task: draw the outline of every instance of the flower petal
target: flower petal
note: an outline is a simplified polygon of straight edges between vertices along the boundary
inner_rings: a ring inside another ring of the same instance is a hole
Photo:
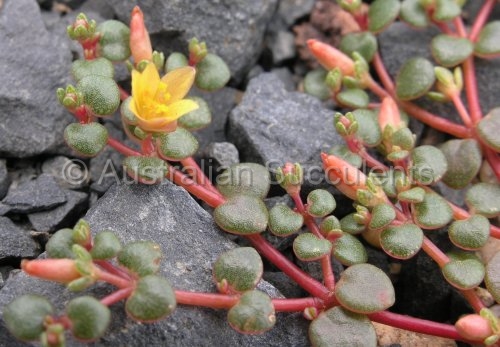
[[[154,118],[146,120],[142,119],[138,119],[138,124],[141,129],[148,132],[170,132],[175,130],[177,126],[177,121],[171,121],[165,118]]]
[[[190,112],[199,108],[198,104],[194,101],[192,100],[185,99],[174,102],[173,104],[172,104],[168,106],[168,115],[165,116],[171,121],[176,120],[182,116]]]
[[[175,102],[185,97],[192,85],[196,74],[195,68],[188,66],[174,69],[168,73],[161,79],[167,86],[167,91],[170,95],[169,103]]]
[[[138,111],[140,111],[142,105],[148,102],[154,98],[160,82],[160,77],[156,68],[154,64],[149,63],[143,71],[142,73],[135,70],[132,71],[132,94],[136,103]]]

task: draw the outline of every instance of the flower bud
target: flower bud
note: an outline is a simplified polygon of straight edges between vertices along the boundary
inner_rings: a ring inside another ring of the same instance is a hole
[[[195,65],[203,60],[208,53],[207,47],[205,42],[199,42],[197,38],[192,38],[189,42],[189,59],[190,65]]]
[[[21,260],[21,269],[31,276],[37,277],[42,279],[64,283],[68,283],[76,279],[82,277],[78,271],[74,260],[70,259],[38,259],[36,260]]]
[[[392,97],[385,97],[382,101],[378,118],[380,127],[384,132],[385,127],[389,125],[395,130],[399,129],[404,125],[401,120],[400,113],[398,107],[396,103]]]
[[[439,66],[434,68],[435,73],[437,80],[436,87],[438,91],[450,99],[454,96],[457,96],[460,92],[462,83],[461,70],[457,67],[453,73],[449,70],[445,68]],[[456,76],[459,82],[455,81]]]
[[[143,14],[139,7],[136,5],[132,11],[130,25],[130,47],[135,64],[143,60],[152,60],[153,52],[149,34],[145,26]]]
[[[361,7],[362,1],[360,0],[337,0],[337,3],[342,9],[351,13],[356,12]]]
[[[329,71],[335,68],[339,68],[344,76],[353,76],[355,71],[355,65],[353,60],[339,50],[329,45],[313,39],[306,41],[311,52],[316,58],[323,67]]]
[[[67,34],[72,40],[76,40],[82,42],[94,38],[96,27],[96,23],[94,19],[89,21],[85,14],[80,13],[72,24],[67,27]]]
[[[321,155],[325,172],[329,180],[344,194],[353,200],[357,200],[357,191],[360,189],[367,189],[366,182],[366,178],[365,174],[347,162],[333,155],[329,155],[323,152]]]
[[[301,186],[303,182],[303,171],[301,165],[297,163],[294,164],[290,163],[286,163],[283,167],[278,168],[276,172],[276,178],[283,189],[287,190],[287,193],[291,195],[296,194],[300,191]]]
[[[341,70],[338,68],[334,68],[334,69],[328,72],[325,81],[325,83],[330,90],[335,93],[339,92],[342,86],[342,80],[343,78]]]
[[[493,332],[487,319],[484,318],[479,315],[475,314],[471,314],[463,317],[458,320],[455,324],[457,330],[461,336],[469,340],[476,341],[482,341],[484,340],[493,334]]]

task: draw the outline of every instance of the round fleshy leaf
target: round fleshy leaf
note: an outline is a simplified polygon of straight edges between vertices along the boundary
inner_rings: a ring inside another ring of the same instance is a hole
[[[80,59],[76,60],[72,63],[71,72],[73,77],[77,82],[83,78],[90,75],[97,75],[110,78],[114,78],[114,68],[112,63],[108,59],[102,58],[98,58],[93,60],[84,60]]]
[[[486,217],[479,215],[473,215],[467,219],[454,221],[450,226],[448,231],[450,239],[456,246],[466,250],[477,250],[484,246],[488,240],[490,233],[490,223]]]
[[[183,54],[178,52],[174,52],[170,54],[166,60],[165,67],[165,69],[167,73],[178,68],[187,66],[188,65],[188,61],[187,57]]]
[[[135,241],[124,246],[123,248],[119,253],[117,259],[119,264],[125,267],[136,274],[140,277],[143,277],[148,275],[152,275],[158,272],[162,255],[162,253],[159,245],[153,242],[147,241]]]
[[[335,145],[337,146],[333,146],[328,153],[334,155],[347,162],[353,166],[357,168],[361,167],[363,161],[361,157],[357,154],[350,151],[348,147],[344,145]]]
[[[46,317],[53,314],[53,308],[50,302],[46,298],[36,295],[29,294],[18,297],[3,308],[3,318],[8,329],[16,338],[25,341],[31,341],[38,340],[40,336],[45,330],[44,322]]]
[[[99,116],[105,116],[113,114],[118,108],[120,104],[120,95],[118,86],[114,80],[108,77],[96,75],[89,75],[79,80],[76,87],[83,95],[84,103],[87,105],[94,115]]]
[[[391,137],[391,141],[394,146],[398,146],[403,150],[407,150],[409,151],[413,149],[415,144],[415,136],[411,131],[409,128],[405,127],[394,132]]]
[[[399,13],[400,7],[400,2],[397,0],[376,0],[370,4],[368,15],[368,28],[370,32],[376,33],[380,32],[392,23],[397,17]]]
[[[398,193],[397,198],[401,201],[411,203],[419,203],[423,201],[425,197],[425,190],[422,188],[418,187],[414,187],[414,188]]]
[[[195,110],[188,113],[178,119],[178,124],[184,128],[190,131],[195,131],[206,127],[212,122],[212,117],[210,109],[206,101],[199,97],[188,97],[187,99],[193,100],[197,103],[199,107]]]
[[[218,206],[214,211],[214,219],[220,228],[230,233],[241,235],[248,235],[261,233],[267,228],[268,218],[268,212],[266,207],[260,198],[249,195],[235,195],[228,198],[225,203]]]
[[[195,81],[196,86],[204,90],[210,91],[214,91],[223,87],[224,87],[231,77],[231,73],[226,63],[218,56],[209,52],[204,59],[200,63],[196,64],[196,69],[197,71]]]
[[[257,290],[253,290],[247,292],[242,295],[238,303],[229,310],[228,315],[228,321],[231,327],[240,333],[251,334],[260,334],[272,328],[276,321],[275,311],[271,299],[264,293]]]
[[[369,228],[374,230],[381,229],[389,225],[396,217],[396,213],[394,209],[391,205],[387,204],[379,204],[374,207],[371,212],[371,219],[369,224]]]
[[[440,148],[440,149],[446,158],[447,166],[447,170],[442,180],[445,184],[454,189],[461,189],[468,185],[478,173],[482,164],[482,153],[479,143],[473,139],[456,139],[445,142]]]
[[[304,222],[304,218],[301,214],[294,211],[286,205],[282,204],[278,204],[273,207],[269,212],[269,228],[272,233],[277,236],[284,237],[288,236],[299,231],[302,226]]]
[[[423,229],[437,229],[449,223],[452,219],[453,213],[447,201],[439,195],[435,193],[426,192],[426,193],[422,202],[414,204],[413,217],[416,223]]]
[[[446,158],[442,151],[433,146],[428,145],[424,145],[415,148],[412,152],[411,155],[412,164],[411,169],[412,176],[415,181],[424,185],[429,185],[435,183],[440,180],[446,172],[448,167]]]
[[[78,339],[86,341],[91,341],[99,338],[104,334],[111,320],[111,314],[109,308],[93,297],[89,296],[83,296],[71,300],[67,306],[66,313],[72,324],[71,329],[74,336]]]
[[[465,201],[470,210],[475,213],[483,215],[488,218],[492,218],[500,215],[500,187],[498,184],[488,183],[480,183],[473,186],[468,190],[466,194]]]
[[[93,246],[90,252],[93,259],[105,260],[113,258],[119,253],[121,249],[121,245],[120,241],[114,233],[110,231],[102,231],[95,236]]]
[[[252,163],[242,163],[233,165],[227,169],[220,175],[217,178],[217,188],[225,197],[229,197],[240,194],[253,195],[261,198],[265,198],[270,188],[270,175],[267,169],[263,165]]]
[[[383,231],[380,236],[380,242],[381,246],[386,253],[392,257],[398,259],[408,259],[414,256],[420,249],[422,245],[424,235],[421,229],[416,224],[405,224],[397,226],[390,226]]]
[[[126,312],[134,319],[143,322],[153,322],[164,318],[172,313],[176,307],[176,299],[174,291],[169,281],[162,277],[154,275],[149,275],[139,279],[135,289],[127,300],[125,306]]]
[[[345,107],[354,108],[364,108],[368,106],[370,100],[368,94],[364,90],[360,89],[345,89],[336,95],[336,100],[337,98],[338,103]]]
[[[382,138],[380,127],[378,122],[378,118],[377,114],[373,111],[366,109],[358,109],[352,112],[358,124],[358,129],[356,134],[367,147],[375,147],[381,142]]]
[[[153,184],[162,181],[165,177],[168,171],[167,164],[161,159],[156,157],[136,156],[130,156],[123,161],[123,165],[128,175],[135,180],[147,184]]]
[[[457,1],[453,0],[436,0],[436,6],[432,16],[434,20],[441,22],[449,21],[461,14],[461,7],[457,3]]]
[[[139,122],[135,114],[131,111],[130,107],[130,103],[133,101],[132,97],[129,97],[123,101],[120,107],[120,111],[122,118],[122,120],[125,124],[130,125],[135,125]]]
[[[312,346],[316,347],[337,346],[356,346],[373,347],[377,346],[377,338],[375,330],[371,322],[367,316],[349,311],[341,307],[337,306],[323,312],[315,319],[311,323],[309,327],[309,336]]]
[[[489,147],[497,152],[500,152],[500,137],[498,135],[500,128],[500,108],[494,108],[477,124],[476,129],[479,135],[485,144]]]
[[[312,95],[323,101],[329,99],[331,95],[331,92],[325,82],[326,77],[328,73],[323,69],[316,69],[307,73],[304,79],[304,91],[308,94]]]
[[[160,134],[157,138],[157,147],[159,155],[166,160],[177,161],[193,156],[197,151],[199,147],[197,139],[187,130],[181,127],[177,127],[176,131]]]
[[[131,54],[130,47],[130,30],[127,25],[116,20],[108,20],[98,25],[96,31],[102,34],[99,43],[99,55],[113,62],[119,62],[128,59]]]
[[[222,254],[215,263],[213,269],[213,276],[218,288],[225,293],[240,293],[254,289],[262,277],[263,271],[263,263],[261,257],[253,247],[240,247],[228,251]]]
[[[332,255],[341,263],[346,266],[350,266],[356,264],[366,263],[368,259],[368,256],[365,248],[361,242],[355,236],[345,233],[343,235],[332,243]]]
[[[450,261],[441,269],[446,280],[453,286],[459,289],[464,290],[475,288],[483,281],[485,274],[485,267],[477,257],[470,253],[456,253],[452,254],[448,254]]]
[[[327,233],[334,230],[340,230],[341,232],[341,226],[340,222],[336,216],[331,215],[329,216],[328,216],[322,220],[319,226],[321,232],[323,233]]]
[[[396,78],[396,92],[398,97],[402,100],[410,100],[418,98],[428,92],[435,82],[434,66],[426,58],[416,57],[406,61],[400,69]]]
[[[474,51],[475,55],[486,58],[489,57],[494,56],[500,53],[500,21],[492,21],[485,25],[481,31],[475,44]]]
[[[343,272],[335,288],[335,295],[340,304],[345,308],[358,313],[368,314],[382,311],[392,306],[395,301],[395,294],[393,286],[390,280],[384,272],[378,268],[370,264],[357,264],[350,267]]]
[[[497,252],[489,261],[486,266],[485,281],[486,286],[488,290],[492,295],[497,303],[500,303],[500,252]]]
[[[359,32],[357,33],[350,33],[343,35],[339,46],[340,50],[346,54],[346,55],[351,56],[353,52],[357,52],[368,62],[370,62],[377,51],[378,47],[377,40],[373,34],[369,32]]]
[[[400,18],[405,22],[409,24],[410,26],[418,28],[426,28],[429,24],[429,20],[426,13],[425,9],[421,5],[419,0],[404,0],[401,4],[400,14]]]
[[[332,246],[331,242],[325,239],[321,239],[313,234],[309,233],[304,233],[296,237],[293,243],[293,249],[295,254],[300,260],[305,261],[312,261],[317,260],[323,257],[331,252]]]
[[[317,189],[310,192],[307,197],[307,211],[311,216],[316,217],[323,217],[333,212],[336,207],[336,202],[332,194],[326,190],[322,189]]]
[[[64,134],[64,138],[68,146],[80,154],[89,157],[95,156],[104,149],[107,143],[108,137],[107,129],[102,125],[95,122],[85,124],[73,123],[68,125],[65,129]]]
[[[465,38],[456,37],[444,34],[442,34],[432,38],[431,45],[432,54],[435,60],[441,65],[445,67],[453,67],[465,61],[473,52],[474,47],[471,41]]]
[[[354,218],[354,213],[352,213],[347,215],[340,220],[341,226],[342,231],[352,235],[356,235],[361,233],[366,230],[366,226],[363,224],[359,224]]]
[[[74,254],[72,250],[72,247],[74,243],[73,238],[73,229],[66,228],[58,231],[51,236],[45,247],[47,254],[49,258],[56,258],[60,259],[69,258],[73,258]]]

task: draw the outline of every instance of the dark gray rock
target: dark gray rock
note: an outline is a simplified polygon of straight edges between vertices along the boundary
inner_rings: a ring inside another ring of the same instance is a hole
[[[7,193],[10,183],[10,178],[9,178],[5,160],[0,160],[0,199],[3,199]]]
[[[228,142],[215,142],[217,143],[212,143],[202,150],[200,154],[201,158],[200,162],[200,166],[205,172],[208,177],[215,179],[216,176],[231,165],[239,163],[239,154],[237,149],[232,143]]]
[[[55,180],[52,176],[43,173],[34,180],[25,182],[14,188],[11,187],[7,195],[2,202],[10,207],[10,212],[19,213],[29,213],[47,210],[62,204],[67,201],[65,193],[57,184]]]
[[[316,1],[314,0],[280,0],[278,8],[276,15],[285,22],[287,26],[291,26],[293,24],[299,19],[310,14],[314,5]]]
[[[113,9],[111,5],[108,4],[108,2],[99,0],[86,0],[78,9],[79,12],[83,12],[86,13],[91,12],[98,13],[102,18],[109,19],[113,19],[113,18],[115,14]]]
[[[187,41],[194,37],[206,42],[211,51],[221,56],[229,66],[234,80],[239,83],[248,71],[256,62],[261,52],[264,33],[266,27],[277,5],[277,0],[260,0],[248,2],[220,1],[211,1],[207,0],[195,1],[171,2],[167,1],[161,2],[147,0],[129,1],[113,0],[109,2],[113,7],[119,19],[127,23],[129,22],[131,11],[134,5],[139,5],[144,13],[146,23],[155,49],[168,53],[175,50],[187,52]]]
[[[212,281],[211,265],[222,252],[235,247],[216,226],[209,214],[202,209],[183,189],[166,182],[158,186],[130,185],[122,184],[113,186],[106,194],[88,213],[86,217],[94,233],[104,229],[114,230],[124,242],[139,240],[153,240],[161,246],[165,256],[162,262],[160,273],[169,279],[176,289],[215,292],[215,287]],[[307,346],[307,322],[296,314],[279,314],[277,318],[277,326],[265,334],[256,336],[241,335],[230,328],[225,318],[227,313],[223,310],[199,309],[180,305],[170,318],[151,324],[139,324],[127,318],[123,310],[123,304],[113,305],[113,319],[109,332],[93,345],[100,346],[247,346],[265,345],[270,346]],[[10,278],[0,292],[0,309],[14,298],[28,292],[43,294],[60,304],[66,302],[71,294],[60,285],[27,277],[21,273]],[[0,341],[7,344],[15,343],[2,322],[0,326]],[[110,291],[109,286],[97,286],[93,293],[101,297]],[[69,340],[68,346],[78,346],[73,340]]]
[[[49,152],[57,152],[63,143],[63,131],[66,125],[72,120],[72,116],[59,104],[55,95],[56,88],[67,85],[71,60],[71,55],[57,37],[51,36],[45,27],[40,14],[40,8],[35,0],[4,0],[0,15],[0,26],[2,33],[0,41],[0,104],[0,155],[7,157],[27,157]]]
[[[39,245],[33,240],[28,231],[25,230],[16,225],[7,217],[0,217],[0,237],[2,241],[0,244],[0,262],[4,263],[10,259],[31,258],[36,257],[39,253]]]
[[[72,227],[75,221],[88,203],[87,198],[88,197],[87,193],[75,191],[67,190],[65,192],[67,202],[53,209],[54,210],[32,213],[28,215],[29,220],[33,226],[33,228],[39,232],[52,232],[64,227]]]
[[[266,271],[263,275],[263,279],[264,279],[280,290],[280,292],[284,295],[289,298],[298,298],[306,296],[308,292],[306,292],[292,280],[286,275],[282,272],[274,272]]]
[[[80,189],[87,186],[90,178],[86,163],[79,159],[70,159],[64,156],[57,156],[48,159],[43,162],[41,169],[43,173],[53,176],[57,183],[61,188],[74,189]]]
[[[274,64],[279,64],[285,61],[294,57],[296,52],[295,49],[295,37],[292,33],[288,31],[280,30],[271,36],[268,42],[273,58]]]
[[[289,91],[296,91],[297,89],[296,87],[297,83],[296,83],[294,75],[292,74],[288,68],[284,67],[280,68],[276,68],[271,70],[271,73],[275,74],[284,84],[286,90]]]
[[[0,202],[0,216],[3,216],[10,212],[11,207]]]

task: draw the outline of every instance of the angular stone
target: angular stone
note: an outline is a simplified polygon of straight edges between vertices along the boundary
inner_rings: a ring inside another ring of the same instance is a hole
[[[4,0],[0,13],[0,26],[2,30],[0,37],[0,105],[0,117],[0,155],[7,157],[27,157],[50,152],[57,152],[64,146],[63,133],[65,126],[74,118],[58,103],[55,93],[56,89],[63,86],[69,82],[69,72],[71,61],[71,55],[65,44],[61,43],[60,39],[49,34],[45,27],[40,14],[40,8],[35,0]]]
[[[216,142],[210,144],[200,153],[201,157],[201,162],[200,166],[204,169],[209,178],[214,178],[220,173],[231,165],[239,163],[239,154],[237,149],[232,143],[228,142]]]
[[[3,199],[7,193],[10,184],[10,180],[8,174],[5,160],[0,160],[0,199]]]
[[[287,31],[280,30],[271,37],[269,41],[271,51],[273,56],[273,60],[274,64],[278,64],[295,56],[295,37],[291,32]]]
[[[17,259],[24,258],[31,258],[36,257],[39,253],[39,245],[33,240],[28,231],[25,230],[16,225],[7,217],[0,217],[0,237],[2,241],[0,243],[0,261],[3,262],[10,260],[13,258]]]
[[[88,182],[90,178],[86,164],[82,160],[76,159],[70,159],[64,156],[55,156],[57,157],[50,158],[44,161],[41,168],[43,173],[53,176],[57,183],[61,188],[74,189],[80,189],[88,185]]]

